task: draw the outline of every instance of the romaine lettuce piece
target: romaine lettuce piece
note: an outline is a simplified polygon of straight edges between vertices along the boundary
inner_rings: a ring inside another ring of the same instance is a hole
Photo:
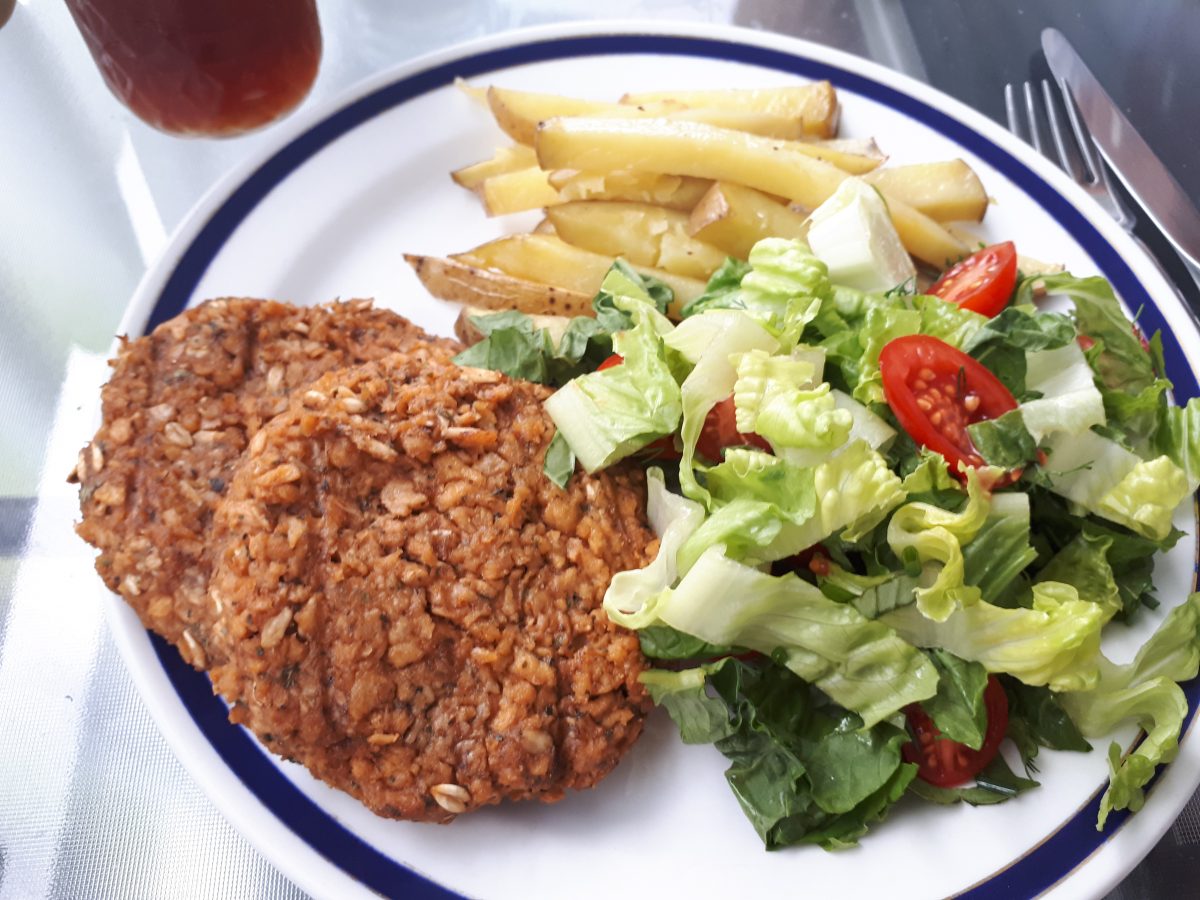
[[[719,545],[708,548],[675,589],[662,592],[645,607],[666,624],[710,643],[744,647],[770,655],[842,706],[860,715],[866,728],[893,715],[909,703],[925,699],[936,691],[937,673],[927,658],[877,621],[868,620],[852,607],[829,600],[816,588],[792,574],[775,577],[729,559]]]
[[[1186,474],[1165,455],[1150,461],[1139,461],[1125,477],[1100,498],[1095,507],[1096,513],[1154,540],[1163,540],[1171,533],[1174,510],[1190,492]]]
[[[913,603],[915,590],[918,586],[917,578],[906,573],[887,572],[879,575],[861,575],[848,571],[831,562],[826,573],[817,577],[818,586],[825,595],[836,602],[850,603],[867,618],[877,618],[895,608]]]
[[[803,242],[778,238],[767,238],[756,243],[749,253],[749,270],[743,274],[736,290],[726,285],[720,290],[713,290],[689,306],[687,312],[688,316],[714,309],[735,309],[744,312],[776,336],[786,348],[796,344],[804,328],[819,312],[822,298],[828,296],[830,288],[825,266]]]
[[[1036,441],[1040,442],[1049,434],[1059,432],[1076,435],[1106,421],[1103,397],[1095,385],[1092,370],[1078,344],[1072,342],[1058,348],[1032,351],[1026,353],[1026,389],[1043,394],[1042,398],[1024,402],[1019,406],[1023,422]]]
[[[960,350],[964,348],[989,321],[987,317],[935,296],[918,294],[912,297],[911,301],[921,315],[920,333],[936,337]]]
[[[647,294],[615,267],[606,277],[601,288],[611,294],[617,307],[630,314],[635,326],[613,336],[614,350],[625,359],[622,365],[583,375],[571,381],[545,401],[545,409],[586,471],[590,473],[603,468],[677,429],[682,411],[680,389],[670,369],[661,336],[671,330],[671,323],[659,313]]]
[[[1191,398],[1185,407],[1166,406],[1161,410],[1159,425],[1156,435],[1156,445],[1159,452],[1170,457],[1186,476],[1189,493],[1194,493],[1200,485],[1200,398]]]
[[[852,391],[853,398],[862,403],[886,403],[879,364],[879,356],[883,347],[894,338],[918,333],[921,327],[921,313],[914,309],[902,308],[889,308],[880,306],[869,309],[857,336],[863,352],[857,361],[857,379]]]
[[[841,452],[814,470],[814,481],[818,506],[817,513],[805,527],[812,530],[805,534],[806,548],[841,530],[846,541],[855,541],[876,526],[905,496],[899,477],[892,472],[883,458],[863,441],[856,441],[846,445]]]
[[[763,351],[751,350],[737,358],[737,379],[733,392],[738,432],[759,434],[776,448],[787,447],[811,451],[813,464],[846,442],[853,420],[849,411],[836,409],[828,383],[809,389],[799,387],[812,377],[811,364],[785,356],[771,356]]]
[[[663,590],[674,584],[678,577],[677,557],[679,549],[704,520],[704,510],[699,504],[667,490],[661,469],[651,468],[647,473],[647,516],[660,540],[659,550],[654,560],[644,568],[620,572],[613,576],[602,602],[610,620],[624,627],[637,630],[653,623],[656,617],[644,613],[647,602]]]
[[[722,313],[722,328],[713,332],[708,345],[699,353],[694,367],[681,386],[683,417],[680,439],[682,448],[679,475],[681,489],[686,496],[706,504],[709,500],[708,491],[697,481],[693,467],[697,443],[709,410],[732,394],[737,378],[736,368],[730,360],[732,355],[758,349],[773,354],[780,349],[779,341],[750,316],[734,313]]]
[[[884,199],[875,188],[858,178],[846,178],[832,195],[812,212],[809,221],[808,241],[813,253],[826,264],[830,281],[864,291],[883,292],[914,281],[917,272],[893,225]]]
[[[956,609],[978,602],[981,593],[978,588],[964,583],[963,545],[971,541],[987,519],[992,499],[982,488],[978,471],[972,467],[968,471],[968,504],[959,512],[952,512],[925,502],[912,502],[903,506],[894,513],[888,526],[887,539],[894,553],[903,560],[912,554],[923,567],[923,586],[916,591],[916,605],[921,614],[939,622],[945,622]]]
[[[1095,686],[1097,680],[1100,630],[1108,618],[1102,606],[1080,598],[1074,587],[1054,582],[1046,582],[1032,586],[1032,608],[1002,608],[983,601],[956,610],[942,623],[928,618],[913,606],[896,609],[880,619],[908,642],[921,647],[940,647],[964,659],[978,661],[992,673],[1006,673],[1029,685],[1047,685],[1057,691],[1085,690]]]
[[[1128,665],[1119,666],[1101,658],[1099,683],[1091,690],[1060,696],[1060,702],[1084,735],[1096,738],[1110,733],[1121,722],[1132,718],[1147,734],[1134,751],[1122,761],[1121,747],[1114,742],[1109,749],[1111,779],[1101,804],[1096,828],[1102,829],[1110,811],[1128,808],[1136,811],[1144,804],[1144,787],[1159,764],[1171,761],[1177,752],[1178,738],[1188,706],[1186,698],[1177,683],[1195,678],[1200,667],[1200,594],[1193,594],[1173,611]]]
[[[1028,495],[1022,492],[994,493],[986,520],[973,539],[963,547],[964,583],[978,587],[982,600],[1003,605],[1011,605],[1002,602],[1022,571],[1035,561],[1038,555],[1030,543],[1030,507]]]
[[[875,450],[885,450],[895,438],[897,433],[886,421],[868,408],[841,391],[833,390],[832,394],[836,409],[848,412],[851,418],[851,428],[845,443],[861,440]]]
[[[812,469],[799,469],[776,457],[756,450],[731,448],[726,451],[725,461],[707,472],[707,486],[712,498],[710,515],[694,532],[678,552],[678,564],[681,572],[687,572],[706,549],[717,544],[723,545],[731,558],[755,565],[791,556],[810,546],[808,522],[813,518],[817,503]]]
[[[1077,435],[1056,434],[1046,443],[1048,458],[1043,470],[1048,477],[1048,487],[1055,493],[1093,512],[1101,498],[1135,468],[1140,461],[1138,457],[1115,442],[1090,430]]]
[[[1094,364],[1096,373],[1106,387],[1137,394],[1156,380],[1154,358],[1135,332],[1134,327],[1121,307],[1109,282],[1101,277],[1075,278],[1069,272],[1041,277],[1047,293],[1068,295],[1076,306],[1074,316],[1078,333],[1104,345]]]

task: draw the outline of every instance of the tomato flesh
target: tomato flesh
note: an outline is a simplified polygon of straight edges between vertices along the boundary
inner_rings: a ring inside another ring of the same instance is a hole
[[[928,715],[917,703],[904,709],[913,739],[901,749],[904,761],[918,764],[918,777],[931,784],[941,787],[954,787],[975,778],[996,756],[1007,731],[1008,717],[1008,701],[1002,686],[996,676],[990,676],[983,696],[987,715],[987,725],[983,742],[978,750],[944,737]]]
[[[950,267],[930,288],[929,293],[969,310],[991,317],[999,313],[1008,303],[1014,291],[1017,275],[1017,255],[1013,242],[1003,242],[983,248]]]
[[[927,335],[910,335],[891,340],[880,352],[880,364],[885,397],[899,423],[914,441],[944,456],[952,472],[957,474],[959,462],[975,468],[985,465],[966,430],[968,425],[997,417],[1017,407],[1016,400],[1000,380],[973,358],[940,340]]]
[[[722,459],[724,449],[731,446],[748,446],[768,452],[772,451],[770,444],[758,434],[739,432],[736,425],[736,410],[734,398],[730,396],[713,407],[706,416],[697,445],[697,451],[709,460],[718,462]]]

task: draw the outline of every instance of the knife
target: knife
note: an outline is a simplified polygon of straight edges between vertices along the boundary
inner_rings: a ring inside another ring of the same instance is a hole
[[[1192,269],[1194,277],[1200,267],[1200,214],[1189,199],[1186,192],[1123,114],[1061,32],[1053,28],[1045,28],[1041,37],[1043,50],[1052,73],[1071,95],[1101,154],[1129,191]]]

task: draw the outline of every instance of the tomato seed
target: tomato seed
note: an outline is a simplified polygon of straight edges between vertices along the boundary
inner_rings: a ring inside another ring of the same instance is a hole
[[[927,382],[934,380],[936,375],[929,367],[924,368],[918,373],[919,377]]]
[[[917,398],[916,403],[919,408],[923,411],[928,412],[932,409],[932,404],[928,399],[921,397],[922,398]]]
[[[976,412],[980,408],[981,400],[979,396],[974,394],[968,394],[963,400],[963,405],[967,412],[972,413]]]

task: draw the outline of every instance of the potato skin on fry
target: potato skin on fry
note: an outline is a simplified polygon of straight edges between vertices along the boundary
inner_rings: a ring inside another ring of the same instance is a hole
[[[525,313],[569,316],[592,315],[591,296],[544,284],[540,284],[446,258],[405,254],[405,258],[428,291],[439,299],[461,303],[496,311],[515,309]]]

